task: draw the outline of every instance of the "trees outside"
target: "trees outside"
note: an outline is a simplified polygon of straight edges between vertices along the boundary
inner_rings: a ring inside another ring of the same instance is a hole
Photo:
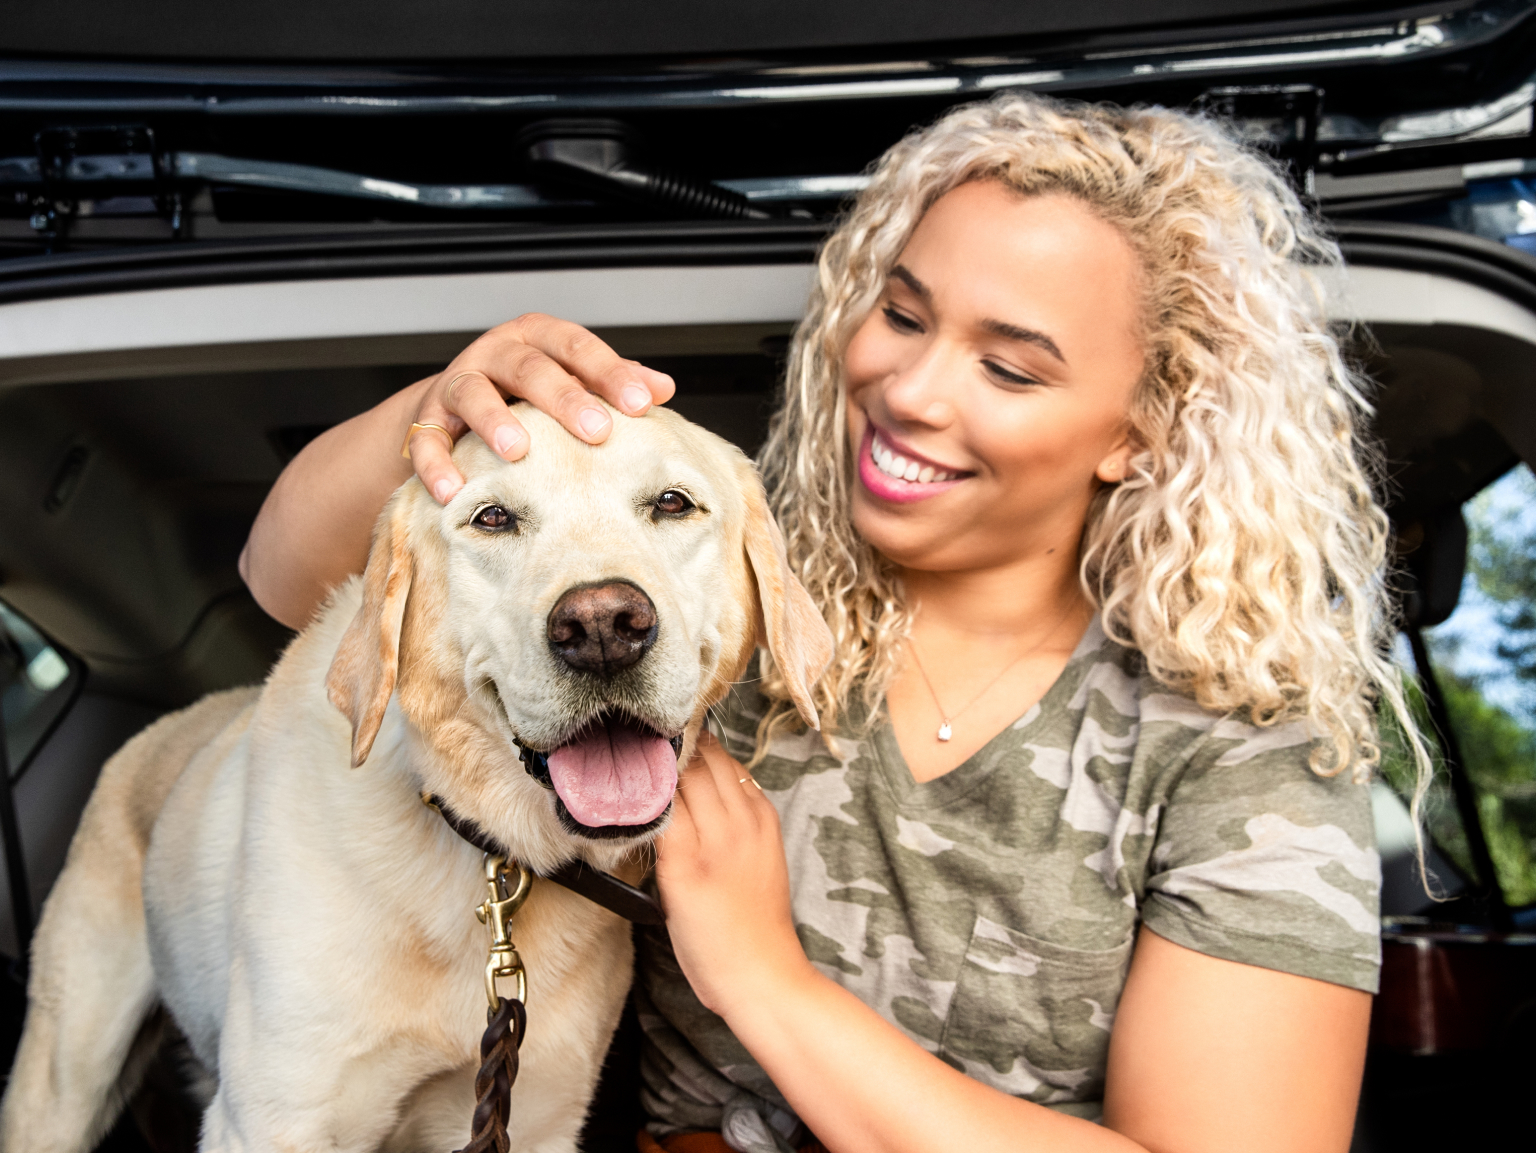
[[[1425,635],[1477,796],[1481,821],[1507,902],[1516,907],[1536,902],[1536,478],[1522,465],[1466,505],[1469,545],[1467,574],[1456,614]],[[1471,875],[1465,841],[1443,780],[1432,790],[1427,814],[1429,829],[1448,856]],[[1400,789],[1408,782],[1402,757],[1387,756],[1386,775]]]

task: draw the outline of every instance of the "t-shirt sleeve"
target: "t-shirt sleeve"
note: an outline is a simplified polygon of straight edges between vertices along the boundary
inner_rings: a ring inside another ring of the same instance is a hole
[[[1307,765],[1310,743],[1300,723],[1262,728],[1228,717],[1217,723],[1196,749],[1169,794],[1149,864],[1142,914],[1146,926],[1166,939],[1204,954],[1376,992],[1380,964],[1379,915],[1380,870],[1368,787],[1354,782],[1347,772],[1331,778],[1320,777]]]

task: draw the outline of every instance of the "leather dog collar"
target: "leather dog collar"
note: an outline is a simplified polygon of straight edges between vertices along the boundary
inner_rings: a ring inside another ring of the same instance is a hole
[[[664,925],[665,917],[660,905],[653,897],[613,876],[578,860],[572,860],[550,874],[538,874],[635,923],[649,925]],[[460,838],[484,853],[512,860],[514,855],[488,835],[475,822],[459,816],[439,796],[424,791],[421,795],[423,803],[434,809]]]

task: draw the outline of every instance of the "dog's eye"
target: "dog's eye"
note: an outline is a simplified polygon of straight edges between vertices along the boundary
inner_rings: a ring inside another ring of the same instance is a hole
[[[660,494],[653,503],[653,507],[658,514],[668,516],[680,516],[690,511],[696,507],[694,503],[685,493],[675,489],[669,489]]]
[[[503,532],[515,528],[516,518],[507,510],[500,506],[492,505],[479,510],[472,519],[471,523],[478,528],[492,532]]]

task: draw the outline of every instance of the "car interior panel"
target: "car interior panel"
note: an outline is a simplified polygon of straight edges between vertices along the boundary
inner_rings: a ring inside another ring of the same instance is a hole
[[[1475,570],[1490,498],[1536,465],[1536,0],[1452,0],[1440,5],[1281,2],[1067,5],[958,0],[940,18],[929,4],[790,3],[792,20],[663,0],[645,17],[607,0],[576,36],[567,2],[533,3],[525,30],[486,10],[424,29],[404,4],[277,5],[234,4],[220,21],[179,0],[146,14],[92,0],[69,0],[19,14],[0,35],[0,807],[8,880],[0,910],[0,1041],[13,1049],[24,1009],[25,942],[103,761],[143,725],[214,690],[260,682],[294,634],[259,609],[236,569],[246,534],[277,473],[314,437],[441,367],[482,330],[525,311],[547,312],[589,326],[615,349],[676,379],[674,409],[753,454],[765,439],[791,335],[814,279],[816,249],[890,143],[951,106],[1010,90],[1206,109],[1270,152],[1329,223],[1351,270],[1330,305],[1350,361],[1369,381],[1404,629],[1400,663],[1420,678],[1441,761],[1424,860],[1436,895],[1426,895],[1403,793],[1389,771],[1373,786],[1383,861],[1384,967],[1354,1151],[1436,1150],[1492,1134],[1532,1139],[1524,1096],[1536,1067],[1536,887],[1536,752],[1491,782],[1444,623],[1489,621]],[[162,1055],[102,1150],[191,1150],[197,1123],[176,1083],[175,1028],[161,1021]],[[631,1148],[637,1115],[632,1011],[617,1036],[583,1146],[590,1153]]]

